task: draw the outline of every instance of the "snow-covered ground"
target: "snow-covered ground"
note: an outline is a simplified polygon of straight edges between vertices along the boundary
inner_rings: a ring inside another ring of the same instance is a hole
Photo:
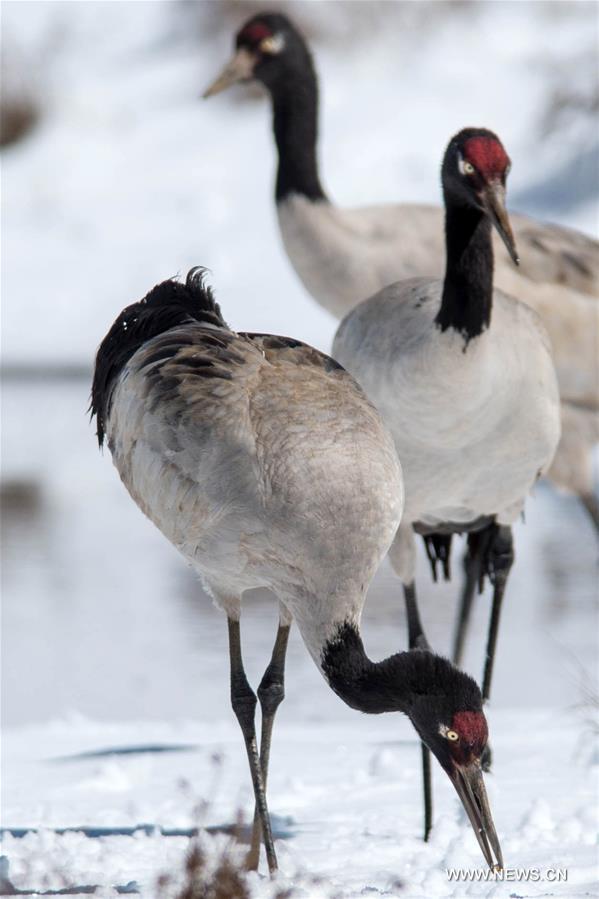
[[[3,745],[2,826],[41,829],[20,839],[5,836],[2,851],[16,887],[101,884],[101,896],[115,895],[111,885],[135,881],[145,899],[157,899],[156,876],[182,870],[186,837],[54,835],[53,828],[220,825],[251,814],[251,792],[240,734],[229,707],[225,624],[178,557],[131,503],[106,457],[99,456],[86,414],[88,381],[8,380],[3,393]],[[292,334],[327,350],[335,324],[301,289],[280,249],[271,196],[274,164],[267,105],[243,89],[202,104],[198,95],[230,53],[232,28],[247,8],[226,3],[227,23],[218,3],[8,3],[2,5],[3,35],[20,53],[44,114],[36,132],[3,153],[3,351],[8,364],[91,363],[95,347],[118,311],[161,279],[198,263],[207,265],[227,317],[235,327]],[[410,724],[397,716],[366,717],[349,710],[330,692],[295,634],[289,652],[287,696],[276,723],[269,794],[276,825],[281,875],[275,887],[296,886],[298,896],[498,897],[595,896],[597,888],[597,557],[591,529],[576,503],[541,486],[516,531],[517,560],[506,601],[490,722],[495,757],[487,785],[508,868],[541,869],[540,882],[456,883],[448,880],[447,867],[481,868],[481,854],[446,776],[436,770],[436,827],[430,845],[420,842],[419,752]],[[596,131],[591,122],[597,11],[592,3],[285,4],[311,32],[323,85],[321,159],[327,188],[340,203],[438,199],[438,165],[448,136],[464,124],[486,124],[502,135],[514,161],[510,192],[514,207],[593,232],[597,217]],[[365,644],[373,659],[405,646],[403,607],[397,583],[386,563],[373,584],[364,619]],[[248,601],[243,630],[248,674],[256,685],[269,655],[277,619],[273,599],[261,593]],[[423,558],[419,570],[423,611],[433,645],[441,652],[449,648],[457,584],[432,586]],[[488,594],[478,602],[466,666],[478,676],[489,606]],[[173,751],[81,756],[110,748],[172,746]],[[261,899],[274,894],[268,880],[251,877],[252,893]],[[568,881],[552,883],[548,869],[568,869]],[[198,819],[197,802],[209,803]]]
[[[270,789],[280,867],[276,888],[296,886],[298,896],[482,897],[596,897],[596,779],[592,778],[587,742],[581,740],[580,720],[562,710],[493,711],[495,774],[486,779],[508,869],[540,870],[539,882],[451,883],[447,869],[482,870],[480,851],[446,777],[435,770],[437,816],[430,844],[421,841],[419,751],[416,739],[405,723],[389,718],[348,717],[343,721],[298,722],[283,714],[275,741]],[[241,806],[248,821],[250,807],[247,768],[236,723],[227,720],[207,727],[199,716],[195,723],[156,723],[98,724],[80,718],[23,729],[5,739],[6,762],[12,774],[3,805],[11,811],[10,825],[124,827],[154,822],[168,828],[187,827],[198,821],[216,825],[234,822]],[[155,882],[160,873],[181,871],[188,839],[140,833],[91,839],[77,832],[58,836],[43,830],[21,838],[5,837],[4,853],[11,858],[11,872],[17,885],[126,884],[135,881],[146,897],[157,897]],[[82,758],[80,752],[146,743],[187,744],[185,752]],[[274,893],[267,878],[251,876],[254,896],[267,897]],[[197,784],[202,784],[208,810],[195,816],[192,811]],[[567,880],[555,883],[550,879],[556,871],[566,871]]]

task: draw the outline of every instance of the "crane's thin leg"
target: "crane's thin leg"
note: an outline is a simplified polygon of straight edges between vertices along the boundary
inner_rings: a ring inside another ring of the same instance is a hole
[[[469,534],[466,554],[464,558],[465,581],[463,586],[453,645],[452,660],[457,667],[461,665],[465,640],[469,625],[472,605],[477,588],[482,591],[483,560],[492,536],[494,525],[490,525],[482,531]]]
[[[494,531],[489,549],[488,562],[488,573],[494,588],[491,617],[487,642],[486,656],[482,689],[483,701],[486,701],[489,697],[502,603],[508,576],[514,561],[513,541],[511,528],[507,526],[493,525]]]
[[[272,731],[276,712],[284,697],[284,672],[290,625],[280,623],[278,628],[270,662],[264,674],[257,691],[262,713],[262,720],[260,750],[260,759],[264,791],[267,787],[268,772]],[[259,809],[256,804],[253,826],[251,846],[246,861],[246,867],[250,870],[257,870],[259,861],[261,833],[261,826]]]
[[[231,702],[242,731],[246,747],[253,786],[256,805],[258,809],[264,840],[269,870],[272,875],[277,869],[277,863],[261,767],[258,752],[254,720],[257,699],[247,680],[242,662],[239,621],[228,618],[229,647],[231,680]]]
[[[465,638],[469,625],[472,605],[480,575],[480,557],[472,556],[468,548],[464,557],[464,568],[465,578],[463,586],[455,632],[452,653],[452,662],[459,667],[462,662]]]
[[[432,785],[430,751],[426,745],[421,742],[422,773],[423,777],[424,824],[424,842],[428,842],[429,837],[432,829],[433,820]]]
[[[430,651],[430,646],[423,629],[417,605],[415,586],[413,582],[404,586],[404,595],[406,607],[408,626],[409,648]],[[432,787],[430,757],[430,749],[421,741],[422,771],[423,779],[424,821],[424,841],[427,842],[431,832],[433,811],[432,804]]]
[[[409,649],[421,649],[430,651],[430,646],[426,637],[420,617],[417,605],[415,586],[414,581],[413,583],[404,586],[404,595],[406,607],[408,627]]]
[[[580,495],[580,499],[591,519],[597,533],[599,536],[599,502],[594,493],[592,491]]]

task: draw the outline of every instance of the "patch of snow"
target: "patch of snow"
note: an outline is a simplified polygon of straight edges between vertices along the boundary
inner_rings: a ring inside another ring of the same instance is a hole
[[[236,723],[231,719],[216,726],[206,726],[199,714],[197,721],[171,725],[143,722],[118,725],[119,743],[188,741],[197,745],[196,752],[123,757],[118,766],[126,773],[124,790],[114,793],[112,778],[105,779],[93,761],[75,758],[83,749],[115,741],[115,725],[71,721],[7,731],[4,736],[5,763],[13,774],[4,791],[3,825],[42,828],[22,838],[4,837],[3,853],[10,859],[10,876],[19,888],[38,884],[61,885],[60,876],[68,873],[68,882],[110,884],[136,881],[144,897],[155,899],[158,874],[182,869],[188,839],[139,833],[132,837],[87,838],[80,833],[54,834],[51,828],[65,824],[135,825],[145,821],[172,827],[231,824],[241,808],[247,821],[251,819],[251,793],[244,751]],[[445,897],[510,896],[517,883],[451,883],[448,868],[482,869],[481,852],[447,777],[435,768],[436,822],[429,845],[420,841],[421,813],[418,742],[414,735],[397,746],[394,765],[383,776],[368,769],[373,750],[388,738],[390,716],[380,716],[363,727],[325,723],[313,730],[288,721],[276,727],[269,792],[272,814],[290,819],[288,838],[277,840],[281,871],[275,883],[279,889],[296,885],[305,897],[375,895]],[[592,895],[596,866],[596,838],[591,815],[598,780],[588,766],[569,764],[578,727],[576,719],[563,715],[559,729],[548,712],[529,709],[523,713],[506,710],[493,713],[495,772],[487,777],[489,793],[508,868],[568,868],[567,883],[526,883],[522,895],[568,897]],[[252,876],[252,896],[266,899],[272,889],[267,879]],[[215,853],[224,838],[221,834],[207,843]],[[207,800],[198,822],[198,798]],[[297,771],[301,778],[290,782],[289,772]],[[222,761],[217,766],[212,759],[216,749]],[[64,759],[59,763],[49,761],[58,754]]]

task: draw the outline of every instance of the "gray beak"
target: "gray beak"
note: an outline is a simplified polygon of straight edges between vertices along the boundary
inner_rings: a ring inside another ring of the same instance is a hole
[[[202,95],[204,99],[214,95],[226,89],[232,85],[239,82],[251,79],[253,75],[253,70],[256,63],[256,56],[245,48],[240,48],[213,83],[206,89]]]
[[[456,765],[449,775],[466,811],[486,861],[492,871],[503,870],[503,859],[499,842],[493,821],[479,761],[475,761],[465,765]]]
[[[487,186],[483,191],[481,197],[483,207],[502,239],[508,251],[513,262],[518,266],[520,261],[517,251],[513,234],[505,206],[505,187],[499,181],[495,181]]]

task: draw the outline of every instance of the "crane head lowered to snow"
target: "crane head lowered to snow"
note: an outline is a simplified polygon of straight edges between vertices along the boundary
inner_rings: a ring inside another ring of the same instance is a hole
[[[358,630],[351,626],[345,626],[324,646],[322,669],[333,690],[351,707],[367,713],[402,712],[408,716],[425,746],[433,753],[453,784],[462,802],[489,867],[495,869],[503,868],[503,859],[492,817],[482,774],[481,758],[487,746],[488,730],[481,691],[474,680],[446,659],[431,652],[426,641],[421,644],[422,648],[396,654],[379,663],[373,663],[366,657]]]
[[[419,697],[414,704],[410,717],[423,742],[433,753],[449,777],[464,806],[486,861],[492,869],[503,869],[503,862],[501,850],[493,822],[482,773],[482,758],[487,746],[488,728],[486,719],[482,709],[482,696],[475,682],[444,659],[433,656],[436,666],[445,663],[452,670],[445,673],[444,682],[447,691],[440,696],[423,698]],[[493,852],[497,861],[493,861]]]

